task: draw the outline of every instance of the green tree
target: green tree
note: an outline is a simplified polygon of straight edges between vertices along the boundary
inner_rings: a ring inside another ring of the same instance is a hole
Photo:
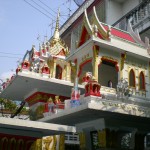
[[[6,99],[2,98],[0,98],[0,106],[1,110],[0,110],[3,116],[4,111],[5,112],[12,114],[16,112],[18,110],[19,106],[17,106],[17,104],[11,100]],[[23,107],[20,112],[20,114],[27,114],[28,116],[29,111],[24,107]]]

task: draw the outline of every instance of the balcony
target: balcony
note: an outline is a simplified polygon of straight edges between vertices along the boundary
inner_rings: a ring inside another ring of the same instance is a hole
[[[149,29],[150,27],[150,0],[146,0],[142,2],[139,5],[133,9],[128,13],[120,19],[115,23],[112,25],[123,30],[127,30],[127,23],[130,21],[132,25],[133,29],[134,30],[138,29],[138,30],[140,33],[144,31]]]

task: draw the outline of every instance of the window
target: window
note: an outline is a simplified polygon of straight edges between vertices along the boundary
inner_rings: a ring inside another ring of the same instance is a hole
[[[135,87],[135,74],[132,68],[129,73],[129,86],[134,87]]]
[[[144,73],[142,72],[140,72],[139,79],[139,89],[141,90],[145,90],[145,80]]]

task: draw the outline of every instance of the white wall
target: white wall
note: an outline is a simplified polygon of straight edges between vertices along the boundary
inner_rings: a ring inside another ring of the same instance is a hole
[[[107,0],[106,7],[106,23],[111,25],[119,19],[122,15],[122,5],[119,3],[115,1],[111,0]]]

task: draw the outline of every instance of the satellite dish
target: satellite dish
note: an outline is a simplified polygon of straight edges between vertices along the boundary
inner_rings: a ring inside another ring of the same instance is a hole
[[[77,6],[81,6],[82,4],[85,0],[74,0],[74,2],[75,2]]]

